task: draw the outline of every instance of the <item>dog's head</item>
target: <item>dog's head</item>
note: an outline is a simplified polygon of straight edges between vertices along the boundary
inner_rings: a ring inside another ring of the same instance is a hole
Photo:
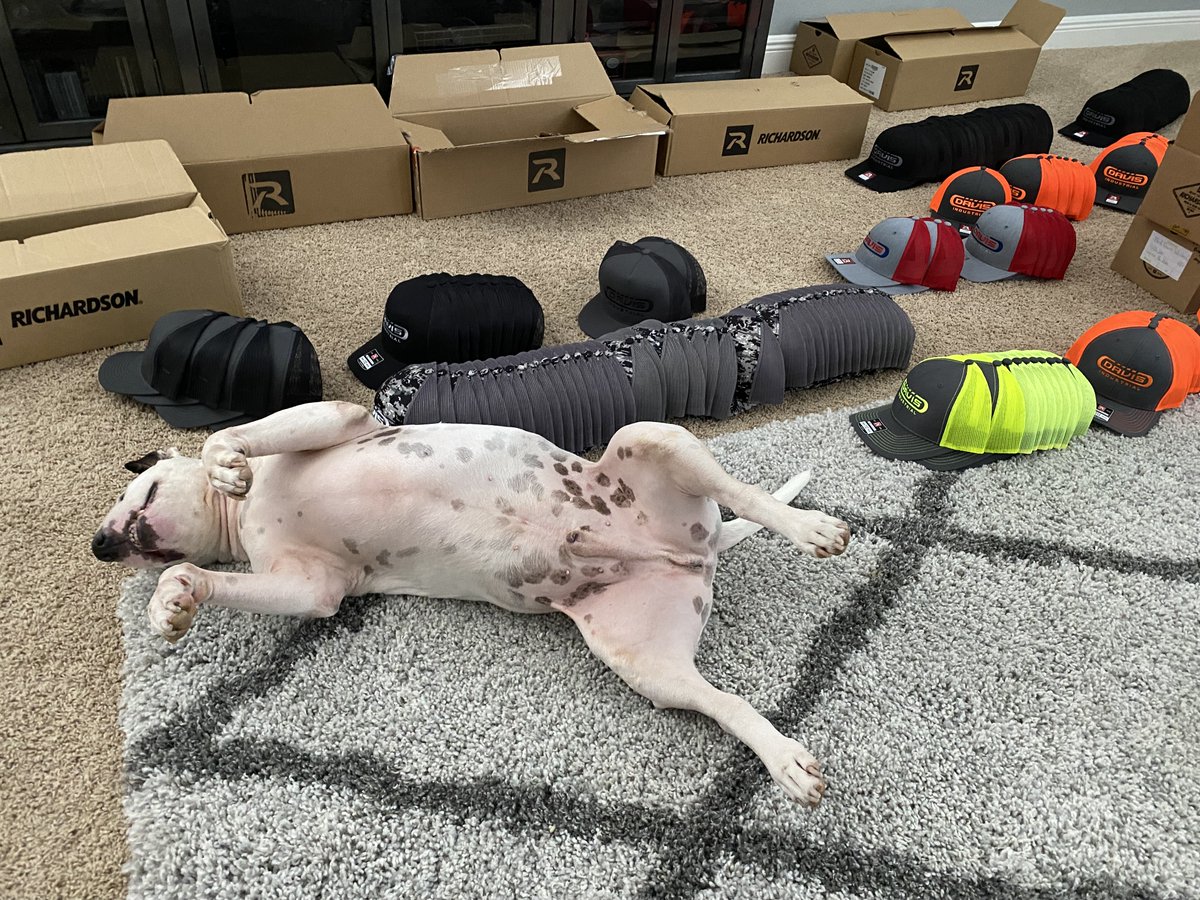
[[[159,567],[183,560],[202,564],[214,560],[216,540],[213,514],[206,501],[207,484],[203,465],[199,460],[182,456],[173,448],[152,452],[124,466],[137,474],[107,514],[92,541],[92,552],[100,561],[119,562],[137,568]]]

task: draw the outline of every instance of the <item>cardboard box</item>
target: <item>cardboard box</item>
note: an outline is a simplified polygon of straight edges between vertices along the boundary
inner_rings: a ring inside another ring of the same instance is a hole
[[[236,233],[400,214],[412,211],[411,169],[408,148],[375,87],[361,84],[239,93],[226,93],[141,97],[110,101],[107,119],[93,132],[93,143],[106,144],[161,138],[170,143],[199,191],[229,233]]]
[[[847,83],[865,96],[871,97],[880,108],[888,111],[982,101],[1024,95],[1043,46],[1063,16],[1066,10],[1038,0],[1017,0],[999,26],[980,28],[969,27],[936,32],[895,34],[870,38],[857,42]]]
[[[228,239],[165,141],[154,141],[95,147],[75,147],[0,155],[0,369],[145,338],[158,317],[173,309],[208,308],[242,314],[242,306]]]
[[[1192,241],[1200,241],[1200,93],[1197,92],[1181,125],[1174,143],[1169,147],[1139,208],[1139,214],[1175,233]]]
[[[416,203],[421,216],[427,219],[652,186],[659,138],[667,128],[618,97],[594,50],[589,42],[464,52],[395,56],[390,107],[413,150]]]
[[[658,171],[665,176],[781,165],[822,160],[856,158],[860,153],[872,102],[829,76],[734,80],[638,86],[629,100],[634,106],[671,129],[659,142]]]
[[[972,23],[955,8],[930,8],[891,12],[837,13],[828,15],[824,20],[801,22],[798,26],[790,67],[792,72],[801,75],[829,75],[842,82],[848,79],[856,45],[861,40],[885,35],[972,27]]]
[[[1129,230],[1110,267],[1182,313],[1193,313],[1200,309],[1200,245],[1180,236],[1153,222],[1139,213],[1133,219]]]

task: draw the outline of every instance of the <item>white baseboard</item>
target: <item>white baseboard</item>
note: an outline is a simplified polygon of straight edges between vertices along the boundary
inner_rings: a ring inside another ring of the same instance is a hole
[[[1169,11],[1117,14],[1074,16],[1064,18],[1046,44],[1047,49],[1114,46],[1187,40],[1200,40],[1200,10],[1176,10]],[[795,39],[794,34],[770,34],[767,42],[763,70],[764,76],[788,72]],[[981,26],[1000,24],[997,22],[975,23]]]

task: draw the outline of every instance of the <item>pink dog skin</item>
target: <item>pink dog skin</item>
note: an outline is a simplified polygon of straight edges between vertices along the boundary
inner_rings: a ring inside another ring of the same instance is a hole
[[[803,472],[773,495],[733,479],[687,429],[663,423],[635,423],[618,431],[598,462],[588,462],[518,428],[445,423],[381,428],[361,406],[325,401],[299,406],[209,436],[198,460],[159,450],[128,466],[139,473],[108,513],[91,546],[97,558],[137,567],[166,567],[147,610],[151,624],[168,642],[180,640],[203,604],[261,613],[317,617],[335,615],[344,597],[384,593],[483,601],[520,613],[563,612],[574,621],[594,654],[654,706],[698,710],[752,748],[790,799],[815,806],[825,792],[819,764],[799,743],[782,735],[743,699],[713,688],[694,667],[695,650],[712,606],[712,585],[719,553],[765,525],[818,558],[843,553],[850,540],[849,527],[829,515],[788,506],[809,478]],[[251,574],[205,570],[206,563],[249,561]],[[722,524],[717,504],[729,507],[741,518]]]

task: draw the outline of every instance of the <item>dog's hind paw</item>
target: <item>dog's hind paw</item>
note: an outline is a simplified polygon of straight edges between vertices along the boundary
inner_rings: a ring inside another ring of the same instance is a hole
[[[769,766],[770,774],[793,802],[812,807],[816,807],[820,802],[826,789],[819,762],[798,742],[788,739],[788,746],[780,755],[777,762]]]

